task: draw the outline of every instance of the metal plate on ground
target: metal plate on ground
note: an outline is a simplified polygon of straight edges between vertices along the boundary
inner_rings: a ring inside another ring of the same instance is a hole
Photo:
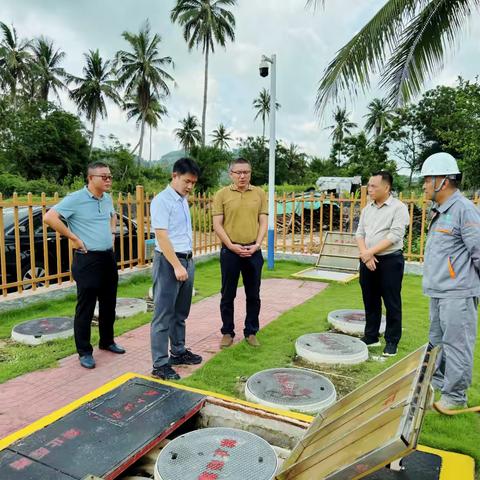
[[[417,451],[404,458],[401,463],[402,468],[400,471],[384,468],[364,477],[367,480],[439,480],[442,463],[442,458],[438,455]]]
[[[105,479],[114,478],[136,458],[149,450],[203,407],[204,396],[145,379],[134,378],[91,401],[82,405],[67,415],[7,447],[2,453],[8,451],[28,459],[30,463],[24,467],[22,480],[39,467],[38,463],[62,473],[68,478],[81,480],[89,473]],[[0,479],[8,479],[9,465],[0,468]],[[48,476],[38,477],[32,476],[37,479],[51,478]]]
[[[332,281],[343,283],[347,283],[353,280],[358,278],[358,274],[356,273],[343,272],[339,271],[327,270],[320,268],[309,268],[291,275],[297,278],[317,280]]]
[[[313,413],[319,412],[334,403],[336,399],[336,390],[331,381],[325,377],[311,370],[296,368],[277,368],[260,371],[250,377],[246,383],[245,394],[247,400],[267,406]]]
[[[333,311],[328,314],[328,321],[336,330],[353,335],[364,335],[365,323],[366,323],[364,310],[341,309]],[[385,331],[386,325],[386,317],[382,315],[380,327],[380,332],[382,335]]]
[[[26,456],[20,455],[9,450],[4,450],[0,452],[0,479],[5,480],[74,480],[74,477],[67,475]]]
[[[297,354],[303,359],[312,363],[325,364],[358,364],[368,359],[368,348],[365,343],[358,339],[347,335],[332,333],[314,333],[303,335],[297,339],[295,346]]]
[[[49,318],[42,318],[23,322],[12,328],[11,338],[15,341],[30,345],[37,345],[52,340],[73,337],[73,319],[66,317],[51,317]]]
[[[133,316],[138,314],[147,312],[148,307],[147,303],[144,299],[136,298],[117,298],[116,307],[116,318],[125,318]],[[99,315],[99,307],[98,302],[95,307],[94,315],[97,319]]]
[[[208,428],[194,431],[178,437],[172,441],[163,449],[158,458],[155,468],[155,480],[227,480],[270,480],[274,477],[277,466],[277,458],[274,450],[267,442],[258,436],[242,430],[229,428]]]

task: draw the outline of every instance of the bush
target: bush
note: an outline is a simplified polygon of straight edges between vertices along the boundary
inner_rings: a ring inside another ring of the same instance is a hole
[[[27,187],[28,182],[20,176],[8,173],[2,173],[0,176],[0,191],[4,197],[10,197],[15,192],[22,194],[27,193],[28,188]]]

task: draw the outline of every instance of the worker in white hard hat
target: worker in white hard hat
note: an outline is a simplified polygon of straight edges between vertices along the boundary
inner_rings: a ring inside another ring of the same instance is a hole
[[[430,299],[430,343],[441,346],[436,371],[433,378],[433,386],[441,392],[441,398],[436,404],[439,411],[466,407],[467,399],[466,392],[471,383],[472,377],[474,349],[477,334],[478,304],[480,293],[480,213],[473,203],[464,197],[458,189],[458,184],[460,172],[455,158],[449,154],[444,152],[431,155],[425,160],[420,174],[424,177],[423,189],[427,198],[433,201],[432,216],[429,226],[425,250],[423,280],[423,291]]]

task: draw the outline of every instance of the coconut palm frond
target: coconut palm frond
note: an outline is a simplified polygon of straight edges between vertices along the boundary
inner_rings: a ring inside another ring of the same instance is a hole
[[[389,0],[361,30],[343,47],[339,51],[322,76],[317,92],[316,107],[317,112],[321,112],[329,101],[338,99],[341,92],[346,92],[352,97],[356,96],[360,89],[363,93],[370,85],[370,74],[381,71],[390,52],[394,50],[399,38],[399,33],[406,22],[415,16],[416,9],[425,4],[428,0]]]
[[[389,102],[394,105],[401,105],[408,101],[419,93],[426,80],[441,69],[447,51],[455,45],[458,36],[475,7],[480,6],[480,0],[437,0],[429,3],[408,25],[393,56],[386,66],[381,85],[389,87],[388,98]]]

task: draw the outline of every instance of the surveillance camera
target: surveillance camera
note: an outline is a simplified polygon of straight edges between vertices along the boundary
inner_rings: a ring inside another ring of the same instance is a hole
[[[259,65],[259,72],[261,77],[267,77],[269,73],[269,64],[266,60],[262,60]]]

